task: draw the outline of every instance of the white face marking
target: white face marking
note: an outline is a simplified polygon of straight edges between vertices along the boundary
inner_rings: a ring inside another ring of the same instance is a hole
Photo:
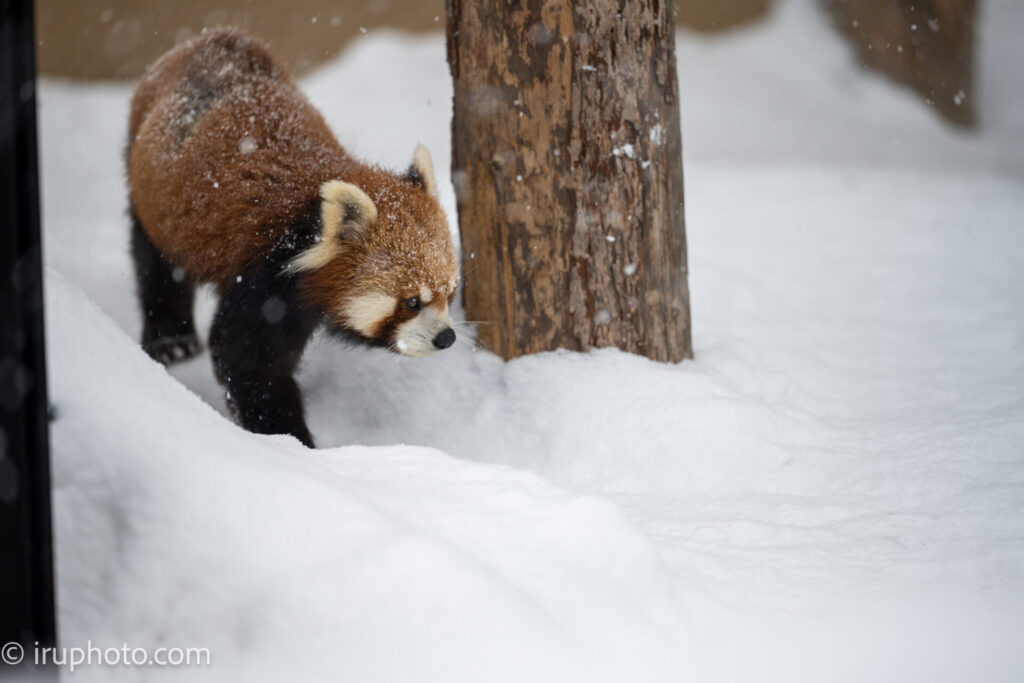
[[[432,299],[432,294],[431,290],[424,285],[420,285],[419,290],[419,295],[420,301],[424,304],[429,303]]]
[[[341,314],[346,323],[352,328],[366,336],[373,337],[381,323],[393,314],[397,303],[397,298],[378,292],[372,292],[351,298],[343,304]]]
[[[414,357],[423,357],[431,355],[437,351],[433,344],[434,338],[445,329],[451,327],[451,320],[446,306],[443,311],[439,312],[433,308],[425,308],[415,317],[403,323],[397,327],[395,337],[395,348],[403,355]]]

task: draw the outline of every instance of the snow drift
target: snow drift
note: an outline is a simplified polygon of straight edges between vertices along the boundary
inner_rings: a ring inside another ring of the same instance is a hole
[[[633,531],[610,502],[566,493],[531,475],[506,468],[461,462],[431,448],[400,446],[309,451],[290,437],[255,437],[225,420],[167,374],[69,282],[51,272],[46,283],[53,397],[58,416],[53,429],[54,491],[62,602],[62,631],[69,647],[79,632],[102,646],[127,641],[134,647],[202,645],[212,651],[211,673],[224,680],[279,680],[283,675],[316,678],[329,669],[341,680],[478,680],[477,676],[512,681],[577,677],[619,680],[630,657],[667,667],[666,654],[682,644],[680,612],[674,586],[649,541]]]

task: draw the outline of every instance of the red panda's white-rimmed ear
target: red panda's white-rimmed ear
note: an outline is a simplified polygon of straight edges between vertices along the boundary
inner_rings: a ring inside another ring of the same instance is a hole
[[[430,196],[437,198],[438,194],[433,165],[430,154],[426,147],[419,143],[414,151],[412,163],[405,176],[408,179],[424,188]]]
[[[285,270],[289,272],[316,270],[330,262],[344,247],[344,243],[359,239],[377,219],[377,209],[371,199],[358,186],[338,180],[331,180],[320,185],[321,211],[321,233],[317,242],[290,261]]]
[[[324,182],[320,187],[322,224],[323,236],[325,241],[329,236],[344,239],[358,239],[377,218],[377,210],[371,199],[358,187],[352,184],[337,180]]]

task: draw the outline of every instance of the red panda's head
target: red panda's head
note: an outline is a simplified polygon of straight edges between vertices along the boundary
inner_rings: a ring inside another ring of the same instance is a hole
[[[448,309],[459,283],[458,264],[445,217],[437,199],[437,188],[428,151],[418,145],[409,172],[400,176],[372,169],[352,183],[331,179],[320,186],[321,230],[318,242],[291,261],[287,270],[305,274],[307,296],[337,326],[406,356],[425,356],[452,345],[456,339]]]

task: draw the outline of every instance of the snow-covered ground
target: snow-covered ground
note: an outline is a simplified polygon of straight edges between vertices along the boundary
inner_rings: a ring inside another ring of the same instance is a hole
[[[56,546],[62,642],[210,647],[214,664],[202,673],[223,680],[428,681],[1016,681],[1024,679],[1024,224],[1024,90],[1020,86],[1024,5],[1010,0],[982,2],[979,56],[983,129],[970,135],[952,132],[907,93],[860,69],[811,2],[790,0],[763,26],[712,40],[681,33],[679,42],[695,360],[672,367],[614,351],[543,354],[506,363],[465,343],[426,362],[314,340],[301,371],[312,431],[324,449],[309,452],[290,438],[246,434],[229,421],[206,354],[168,373],[138,350],[120,159],[130,87],[44,81],[40,97],[54,459]],[[450,90],[442,37],[370,33],[304,84],[344,144],[368,159],[403,167],[418,140],[432,148],[452,224],[455,201],[448,181]],[[150,679],[155,670],[91,667],[75,673],[85,679]],[[209,294],[199,304],[204,330],[213,307]]]

